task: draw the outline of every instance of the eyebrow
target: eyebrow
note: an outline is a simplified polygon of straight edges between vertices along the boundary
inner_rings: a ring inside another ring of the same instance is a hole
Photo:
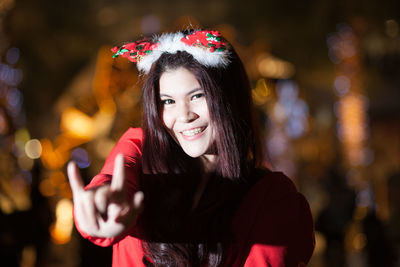
[[[189,95],[195,92],[200,90],[203,91],[205,90],[203,89],[199,87],[200,88],[196,88],[188,92],[186,95]],[[168,97],[173,98],[167,94],[160,94],[160,97]]]

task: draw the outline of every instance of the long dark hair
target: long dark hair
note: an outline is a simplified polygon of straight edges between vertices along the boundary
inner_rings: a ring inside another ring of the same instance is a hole
[[[179,51],[173,54],[165,53],[153,64],[145,80],[143,87],[143,125],[144,137],[142,160],[144,174],[177,174],[198,172],[199,168],[196,159],[192,159],[187,155],[183,151],[170,135],[164,125],[161,118],[161,106],[159,92],[159,80],[164,71],[186,68],[196,77],[200,85],[204,89],[211,120],[216,133],[215,147],[218,158],[216,174],[222,178],[237,182],[247,180],[251,171],[261,164],[261,151],[253,116],[250,85],[243,65],[236,52],[230,47],[230,64],[225,68],[212,68],[203,66],[190,54],[184,51]],[[209,266],[218,266],[222,260],[223,246],[221,242],[186,243],[143,242],[143,246],[152,262],[146,261],[151,266],[201,266],[205,264]]]

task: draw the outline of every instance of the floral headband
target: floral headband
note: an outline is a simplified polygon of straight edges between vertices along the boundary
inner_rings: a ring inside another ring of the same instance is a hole
[[[192,55],[200,64],[209,67],[226,67],[230,62],[229,58],[228,43],[226,42],[218,31],[208,31],[196,30],[188,35],[181,32],[171,33],[165,33],[160,36],[156,36],[151,40],[144,39],[134,42],[125,44],[119,47],[115,47],[110,50],[115,53],[113,57],[115,58],[119,56],[127,58],[131,61],[137,63],[138,70],[147,74],[149,71],[153,63],[164,53],[175,53],[178,51],[185,51]]]

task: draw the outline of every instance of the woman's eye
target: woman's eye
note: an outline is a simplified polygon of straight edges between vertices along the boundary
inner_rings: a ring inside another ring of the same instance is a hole
[[[204,96],[204,93],[199,93],[197,94],[196,94],[192,96],[192,100],[198,99]]]
[[[169,105],[174,103],[174,100],[170,99],[165,99],[161,100],[161,103],[164,105]]]

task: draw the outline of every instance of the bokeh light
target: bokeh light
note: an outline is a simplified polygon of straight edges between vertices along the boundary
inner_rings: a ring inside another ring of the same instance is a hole
[[[31,139],[33,140],[29,140],[25,145],[25,152],[28,157],[32,159],[35,159],[40,158],[42,151],[42,147],[40,141],[37,139]]]
[[[8,50],[6,53],[6,59],[7,63],[11,64],[12,65],[16,64],[19,59],[20,55],[20,50],[18,48],[14,47],[13,47],[9,49]]]
[[[55,211],[56,217],[55,223],[52,224],[50,228],[50,232],[53,242],[57,244],[65,244],[70,241],[73,228],[73,205],[71,200],[67,199],[62,199],[57,202]]]
[[[80,147],[73,149],[71,153],[71,160],[75,161],[79,168],[87,168],[90,164],[90,159],[88,154],[86,150]]]
[[[63,112],[61,120],[61,126],[63,130],[76,137],[85,139],[89,139],[94,135],[93,119],[84,113],[74,108],[68,108]]]

